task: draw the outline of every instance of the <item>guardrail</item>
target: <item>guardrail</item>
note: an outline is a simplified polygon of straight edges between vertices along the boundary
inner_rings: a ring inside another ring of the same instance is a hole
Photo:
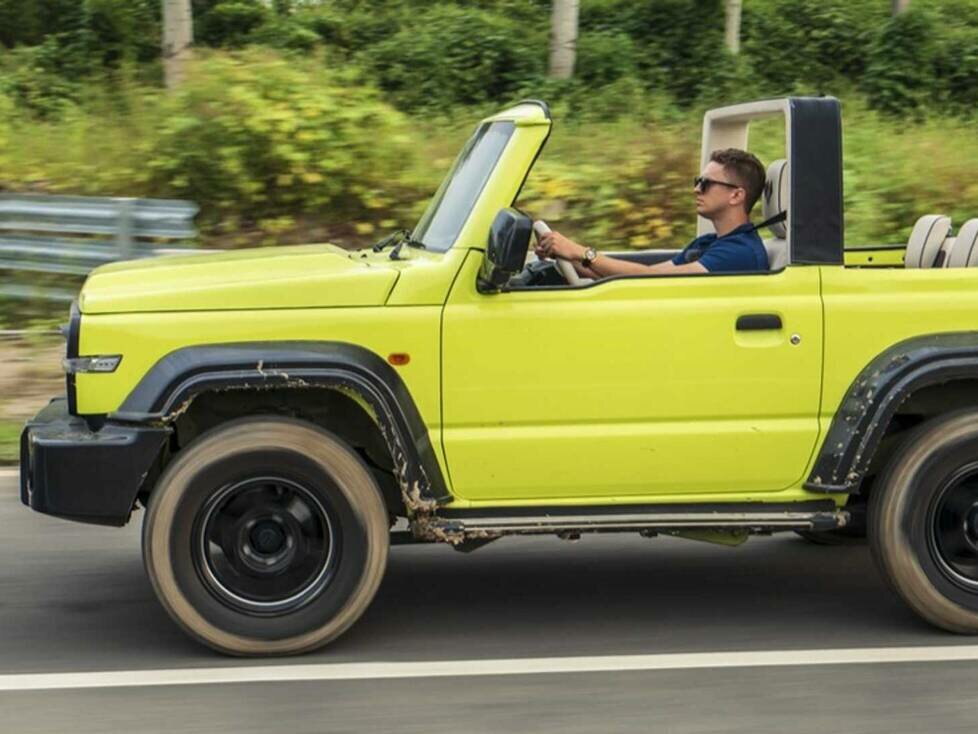
[[[75,291],[50,286],[5,282],[2,271],[48,274],[70,277],[83,277],[96,267],[110,262],[190,251],[198,233],[192,221],[199,210],[193,202],[175,200],[29,195],[0,195],[0,295],[18,298],[39,298],[69,301],[75,297]]]

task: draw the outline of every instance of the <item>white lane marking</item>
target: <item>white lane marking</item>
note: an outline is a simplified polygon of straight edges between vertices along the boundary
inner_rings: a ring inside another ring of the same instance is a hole
[[[522,675],[767,667],[969,661],[978,661],[978,645],[958,646],[723,652],[639,655],[412,662],[378,662],[286,665],[214,668],[142,670],[43,674],[0,674],[0,692],[47,690],[142,687],[318,681],[337,681],[479,676]]]

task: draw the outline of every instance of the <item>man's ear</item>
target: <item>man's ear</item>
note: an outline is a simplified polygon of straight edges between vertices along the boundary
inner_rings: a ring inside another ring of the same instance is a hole
[[[733,190],[732,189],[731,197],[729,201],[731,206],[745,206],[746,198],[746,191],[742,188],[738,188]]]

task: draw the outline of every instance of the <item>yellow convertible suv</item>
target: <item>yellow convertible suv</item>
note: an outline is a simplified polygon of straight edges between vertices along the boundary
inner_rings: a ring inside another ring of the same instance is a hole
[[[444,542],[466,551],[509,534],[665,533],[735,544],[751,535],[793,530],[824,542],[845,534],[867,534],[881,570],[915,611],[944,630],[978,633],[978,268],[978,219],[952,226],[942,214],[923,214],[908,243],[847,252],[844,241],[840,105],[833,98],[787,98],[712,109],[704,118],[703,161],[716,148],[747,148],[751,122],[775,116],[786,124],[784,159],[771,163],[764,200],[770,271],[686,276],[622,276],[586,281],[558,263],[527,259],[534,223],[513,204],[552,128],[548,106],[523,102],[479,123],[415,228],[359,251],[316,245],[170,257],[109,265],[92,272],[73,307],[67,332],[67,396],[53,400],[24,429],[21,452],[21,500],[36,511],[84,522],[124,525],[138,505],[144,506],[143,554],[147,573],[164,608],[190,635],[218,650],[243,656],[307,652],[336,638],[361,616],[379,587],[391,542]],[[624,253],[620,256],[651,265],[676,254],[666,249]]]

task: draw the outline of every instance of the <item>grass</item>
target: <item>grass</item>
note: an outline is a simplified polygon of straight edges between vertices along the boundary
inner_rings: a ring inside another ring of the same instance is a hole
[[[21,422],[2,421],[0,424],[0,466],[16,466],[19,462],[19,444],[20,436],[23,426]]]

